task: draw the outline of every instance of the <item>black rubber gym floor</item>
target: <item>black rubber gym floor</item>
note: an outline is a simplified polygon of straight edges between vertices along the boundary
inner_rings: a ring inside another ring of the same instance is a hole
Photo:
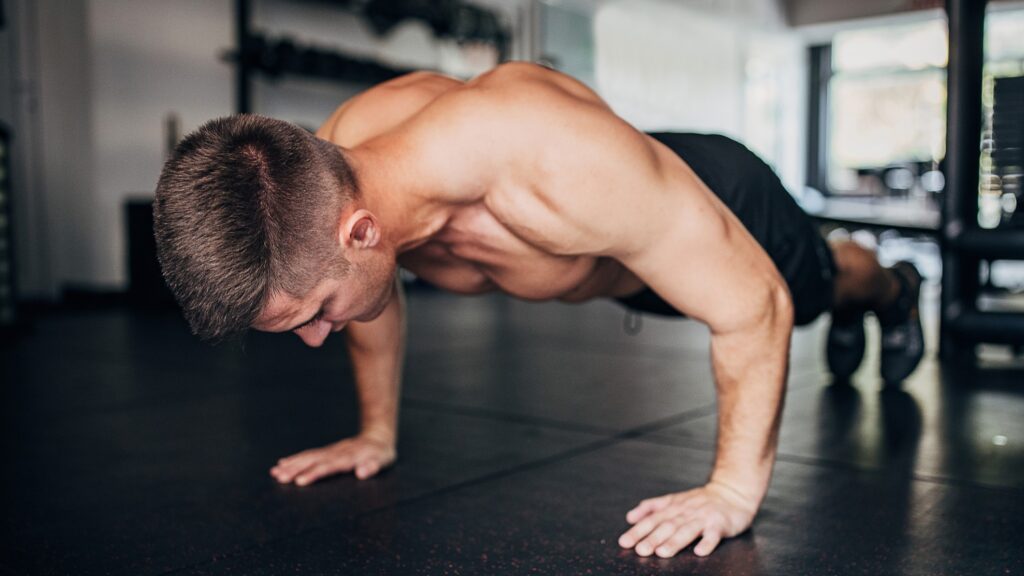
[[[267,473],[276,458],[352,434],[356,425],[353,389],[342,338],[335,336],[321,350],[306,349],[294,335],[252,334],[241,345],[207,346],[190,337],[177,312],[119,309],[50,313],[38,318],[31,333],[2,349],[4,490],[1,574],[347,574],[1018,574],[1024,570],[1024,371],[994,368],[967,375],[944,371],[931,356],[901,390],[880,391],[876,354],[870,355],[850,386],[832,385],[823,365],[821,346],[827,319],[796,334],[779,458],[770,491],[753,529],[702,560],[687,549],[674,559],[641,558],[616,546],[626,512],[641,499],[700,484],[710,471],[716,412],[704,329],[694,322],[646,319],[638,336],[623,332],[623,311],[614,304],[527,304],[502,297],[460,298],[420,290],[409,297],[410,328],[397,466],[366,482],[345,476],[304,488],[277,485]]]

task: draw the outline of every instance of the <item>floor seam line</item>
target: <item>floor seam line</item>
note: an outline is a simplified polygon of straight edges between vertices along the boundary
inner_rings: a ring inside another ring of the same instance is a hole
[[[613,428],[605,428],[584,424],[562,421],[507,412],[497,410],[452,404],[436,401],[407,398],[401,402],[414,408],[426,410],[436,410],[440,412],[484,418],[507,422],[536,425],[561,430],[607,436],[614,435],[617,431]]]

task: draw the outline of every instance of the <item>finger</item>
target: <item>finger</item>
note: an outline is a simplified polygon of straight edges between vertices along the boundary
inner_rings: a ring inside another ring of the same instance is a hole
[[[637,553],[642,556],[649,556],[654,553],[657,548],[677,532],[681,525],[672,519],[668,519],[661,522],[649,535],[636,545],[635,549]]]
[[[666,495],[660,497],[642,500],[635,508],[627,512],[626,519],[630,524],[634,524],[641,519],[653,512],[660,511],[669,505],[670,501],[670,496]]]
[[[287,483],[292,481],[300,474],[316,465],[320,461],[316,458],[310,457],[295,460],[286,465],[277,467],[277,472],[275,475],[279,482]]]
[[[314,452],[305,452],[282,460],[271,470],[276,470],[280,473],[275,476],[284,476],[289,481],[298,473],[314,464],[321,455]]]
[[[289,466],[278,465],[271,469],[271,473],[278,482],[285,483],[290,482],[298,472],[299,472],[305,468],[299,468],[293,465]]]
[[[351,471],[353,467],[353,463],[350,457],[345,457],[329,461],[323,461],[316,464],[296,477],[295,483],[300,486],[305,486],[325,477],[339,473]]]
[[[620,536],[619,541],[620,546],[624,548],[631,548],[652,532],[661,522],[667,518],[665,511],[654,513],[649,515],[635,524],[626,532]]]
[[[290,468],[278,471],[275,477],[279,483],[290,483],[295,481],[301,475],[310,470],[318,464],[314,461],[308,461],[305,466],[294,465]]]
[[[721,530],[716,528],[712,528],[705,530],[701,541],[695,546],[694,550],[695,554],[702,557],[710,554],[717,546],[721,540]]]
[[[308,450],[305,450],[301,452],[284,457],[278,460],[277,465],[287,465],[295,462],[301,459],[308,459],[314,456],[319,451],[315,449]]]
[[[316,464],[305,470],[295,477],[294,483],[299,486],[306,486],[311,484],[328,474],[326,464],[321,462]]]
[[[278,463],[274,464],[271,470],[284,471],[293,468],[298,460],[294,459],[287,459],[283,458],[279,460],[278,459]]]
[[[703,521],[695,520],[687,523],[682,526],[668,539],[657,548],[656,552],[659,557],[666,558],[672,557],[691,543],[700,534],[704,527]]]
[[[361,462],[356,468],[355,474],[358,479],[366,479],[375,475],[380,469],[380,464],[374,460]]]

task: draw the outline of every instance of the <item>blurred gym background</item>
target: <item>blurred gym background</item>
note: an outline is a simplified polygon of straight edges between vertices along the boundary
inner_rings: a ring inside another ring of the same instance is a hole
[[[644,574],[1007,574],[1024,572],[1020,534],[1024,521],[1024,206],[1024,0],[0,0],[0,446],[7,465],[0,483],[0,574]],[[883,263],[912,259],[927,278],[922,305],[928,352],[918,371],[901,386],[883,387],[878,377],[877,324],[868,322],[868,356],[850,385],[833,381],[823,365],[826,318],[795,332],[775,480],[753,529],[703,559],[686,550],[671,561],[639,557],[616,546],[625,511],[639,500],[705,482],[715,446],[715,399],[703,325],[627,315],[612,302],[529,304],[499,295],[465,298],[432,292],[410,276],[408,366],[403,379],[399,466],[363,483],[347,474],[303,489],[277,485],[266,472],[280,457],[357,433],[355,389],[342,338],[313,351],[292,335],[250,334],[240,343],[212,347],[191,336],[158,273],[150,203],[163,162],[180,138],[214,116],[257,112],[316,129],[340,103],[382,80],[422,68],[468,79],[506,60],[531,60],[567,72],[594,88],[616,112],[641,129],[725,133],[765,158],[823,231],[876,247]]]
[[[1019,299],[1024,283],[1020,262],[1024,217],[1020,209],[1024,116],[1024,2],[948,2],[937,0],[298,0],[3,0],[0,4],[0,120],[0,322],[6,335],[30,326],[33,310],[55,306],[167,302],[150,240],[149,203],[163,160],[180,137],[210,118],[244,111],[263,113],[314,129],[344,100],[378,82],[411,70],[430,69],[466,79],[509,59],[542,62],[586,82],[637,128],[723,133],[744,142],[772,165],[805,208],[818,216],[827,234],[854,234],[861,242],[878,246],[884,262],[912,257],[928,278],[935,309],[944,256],[955,271],[942,308],[950,337],[1014,344],[1022,340]],[[957,137],[960,175],[951,198],[946,145]],[[965,125],[952,132],[947,122],[963,120],[947,106],[949,86],[960,86]],[[962,57],[951,59],[949,31],[961,34]],[[951,27],[947,13],[965,21]]]

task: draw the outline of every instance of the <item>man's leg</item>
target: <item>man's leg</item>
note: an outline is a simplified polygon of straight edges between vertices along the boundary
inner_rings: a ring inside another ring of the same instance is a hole
[[[834,313],[874,311],[885,307],[894,302],[899,292],[900,284],[892,271],[881,266],[874,252],[864,248],[852,241],[844,240],[830,243],[837,270],[834,286]]]
[[[830,367],[837,379],[845,380],[856,370],[863,356],[865,343],[863,323],[865,312],[873,312],[879,320],[882,331],[882,377],[888,383],[896,383],[906,378],[918,364],[923,354],[923,337],[918,310],[918,299],[921,277],[911,264],[902,262],[890,268],[884,268],[878,262],[874,253],[849,240],[830,243],[837,270],[834,284],[833,321],[828,340],[827,354]]]

